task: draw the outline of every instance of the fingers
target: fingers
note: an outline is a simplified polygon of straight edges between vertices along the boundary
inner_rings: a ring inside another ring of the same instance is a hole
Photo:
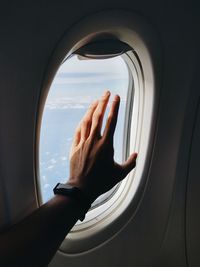
[[[86,140],[88,137],[90,133],[92,122],[93,115],[98,105],[98,101],[94,101],[96,102],[92,103],[82,120],[81,123],[81,136],[80,140],[81,142]]]
[[[97,133],[100,137],[101,130],[103,119],[108,102],[109,101],[110,93],[111,92],[107,91],[105,93],[100,100],[96,109],[93,115],[91,129],[91,135]]]
[[[84,142],[90,135],[100,136],[102,124],[105,112],[109,99],[110,95],[110,91],[106,91],[99,101],[95,101],[90,107],[83,118],[78,127],[75,133],[74,139],[73,142],[73,147],[78,145],[80,142]],[[117,120],[117,116],[118,112],[120,99],[119,96],[115,96],[108,116],[107,123],[105,130],[105,133],[113,135],[114,133]]]
[[[113,141],[113,137],[115,130],[117,122],[119,108],[120,102],[120,97],[117,95],[115,96],[110,109],[110,112],[109,112],[103,136],[105,139],[109,139],[109,141]]]
[[[72,146],[71,150],[72,149],[77,146],[80,142],[86,139],[88,134],[90,130],[93,113],[96,108],[98,104],[98,101],[96,101],[92,103],[85,115],[79,124],[79,125],[76,130],[74,136]]]
[[[121,165],[120,165],[122,170],[122,174],[123,178],[122,176],[121,179],[125,178],[130,171],[136,166],[137,153],[133,153],[133,154],[129,156],[129,157],[126,161],[126,162]]]

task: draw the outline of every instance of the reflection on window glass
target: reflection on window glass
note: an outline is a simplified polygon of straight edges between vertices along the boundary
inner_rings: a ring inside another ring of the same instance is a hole
[[[79,60],[77,56],[73,56],[62,64],[59,69],[50,88],[44,109],[41,128],[39,157],[40,171],[40,184],[42,196],[42,201],[45,202],[53,196],[52,188],[59,182],[65,183],[69,176],[69,153],[75,129],[92,101],[97,99],[102,95],[104,91],[109,89],[112,94],[111,101],[114,94],[119,94],[121,98],[121,102],[118,121],[114,139],[115,155],[115,160],[121,163],[122,157],[123,133],[126,101],[129,78],[127,65],[121,57],[102,60]]]

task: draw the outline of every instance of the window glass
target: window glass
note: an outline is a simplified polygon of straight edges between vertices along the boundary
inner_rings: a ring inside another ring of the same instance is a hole
[[[115,155],[115,161],[122,162],[124,124],[129,78],[128,67],[121,56],[110,59],[100,60],[79,60],[76,55],[67,60],[60,66],[51,86],[49,92],[45,105],[43,115],[41,127],[39,156],[40,178],[39,180],[41,189],[42,201],[45,202],[53,196],[53,189],[57,182],[66,182],[69,176],[69,153],[75,129],[92,101],[97,99],[102,95],[105,90],[110,90],[112,94],[111,101],[114,94],[119,94],[121,98],[121,102],[118,121],[114,139]],[[111,191],[98,199],[96,203],[104,201],[112,192]],[[103,125],[105,125],[105,119]],[[108,110],[110,105],[109,103]]]

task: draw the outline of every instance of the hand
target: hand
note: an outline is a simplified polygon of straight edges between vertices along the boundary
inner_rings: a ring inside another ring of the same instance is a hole
[[[118,95],[115,96],[110,109],[103,135],[101,137],[101,131],[104,114],[110,97],[110,93],[108,90],[100,100],[93,103],[90,107],[80,123],[75,133],[70,155],[70,177],[68,183],[79,188],[88,196],[91,201],[93,201],[100,195],[111,189],[116,184],[126,177],[129,172],[135,167],[136,163],[137,154],[133,153],[124,164],[120,165],[114,161],[114,157],[113,138],[117,121],[120,99]]]

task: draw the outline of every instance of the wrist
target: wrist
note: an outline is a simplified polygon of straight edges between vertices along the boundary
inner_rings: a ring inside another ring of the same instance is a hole
[[[94,193],[94,189],[93,191],[89,186],[81,184],[82,183],[78,183],[74,181],[72,179],[70,180],[65,184],[68,185],[78,188],[83,194],[90,202],[92,204],[98,196],[97,197]]]
[[[58,183],[54,188],[53,190],[55,195],[61,195],[73,199],[80,209],[80,214],[79,218],[82,222],[84,220],[85,216],[86,212],[87,213],[91,206],[91,200],[77,187],[73,185],[68,183],[64,184]]]

